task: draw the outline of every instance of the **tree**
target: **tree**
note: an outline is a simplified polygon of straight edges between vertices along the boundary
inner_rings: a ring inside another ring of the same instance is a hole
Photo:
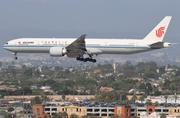
[[[140,89],[144,90],[146,87],[147,86],[143,83],[140,83],[139,88]]]
[[[156,106],[159,106],[159,102],[157,100],[155,103]]]
[[[152,103],[150,99],[148,99],[147,98],[146,105],[151,105]]]
[[[124,93],[120,93],[120,102],[126,101],[127,100],[127,96],[126,95],[128,94]]]
[[[50,98],[46,96],[48,95],[43,94],[41,96],[42,101],[49,101],[50,99]]]
[[[24,95],[32,95],[32,90],[28,87],[24,87],[26,88],[23,88]]]
[[[155,89],[154,96],[160,96],[162,94],[160,90],[159,92],[158,88],[156,91]]]
[[[165,67],[167,66],[161,66],[159,69],[159,73],[160,75],[165,73]]]
[[[146,83],[146,89],[145,93],[148,95],[151,94],[152,90],[152,86],[151,83]]]
[[[179,97],[175,94],[173,97],[175,101],[175,104],[178,98],[179,100]]]
[[[139,99],[141,102],[142,104],[142,100],[143,102],[146,97],[147,97],[146,94],[142,94],[144,95],[141,95]]]
[[[68,118],[68,114],[66,112],[62,112],[62,114],[63,118]]]
[[[4,113],[4,118],[12,118],[12,114],[8,113]]]
[[[110,116],[110,118],[121,118],[123,117],[116,115],[112,115],[114,116]]]
[[[65,101],[66,96],[65,95],[64,93],[62,96],[63,101]]]
[[[137,99],[137,95],[136,97],[135,93],[131,99],[131,100],[134,104]]]
[[[167,103],[168,95],[166,95],[164,96],[165,100],[165,103]]]
[[[70,118],[78,118],[78,115],[74,114],[71,114]]]
[[[161,118],[166,118],[166,115],[165,114],[161,114],[160,117]]]
[[[9,109],[8,107],[8,112],[11,112],[15,110],[13,109],[15,108],[11,107]]]
[[[21,67],[23,70],[27,68],[26,65],[22,65],[22,67]]]
[[[53,114],[53,118],[68,118],[68,114],[65,112],[60,112]]]
[[[23,75],[28,77],[32,77],[32,68],[28,68],[24,70]]]
[[[38,96],[35,97],[31,99],[31,103],[32,105],[37,104],[41,104],[42,103],[42,99]]]

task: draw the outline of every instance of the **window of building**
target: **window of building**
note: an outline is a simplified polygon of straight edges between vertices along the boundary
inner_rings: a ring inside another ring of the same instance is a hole
[[[152,112],[152,109],[150,107],[149,112]]]

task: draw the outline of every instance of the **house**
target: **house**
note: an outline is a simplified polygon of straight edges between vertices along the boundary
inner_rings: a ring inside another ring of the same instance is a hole
[[[113,88],[111,87],[102,87],[101,86],[100,91],[113,91]]]
[[[31,84],[31,89],[38,89],[42,86],[39,84],[33,84],[32,86]]]

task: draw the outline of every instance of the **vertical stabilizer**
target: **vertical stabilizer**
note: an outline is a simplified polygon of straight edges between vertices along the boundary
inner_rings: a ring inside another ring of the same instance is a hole
[[[162,41],[164,37],[169,24],[172,17],[170,16],[166,16],[152,31],[142,40],[146,40],[155,42]]]

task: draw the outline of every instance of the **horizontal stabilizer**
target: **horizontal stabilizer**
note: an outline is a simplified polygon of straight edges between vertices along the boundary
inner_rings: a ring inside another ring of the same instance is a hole
[[[167,42],[158,42],[154,43],[150,45],[149,46],[154,49],[164,48],[169,47],[170,47],[171,43]]]
[[[164,42],[157,42],[152,44],[148,45],[153,47],[156,46],[160,46],[164,44]]]

